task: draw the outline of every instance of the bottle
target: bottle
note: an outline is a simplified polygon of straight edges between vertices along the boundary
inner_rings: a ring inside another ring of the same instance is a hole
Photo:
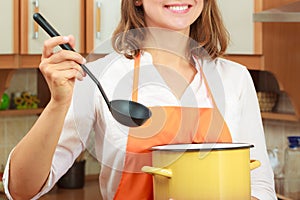
[[[285,195],[290,198],[295,199],[300,199],[300,136],[289,136],[288,138],[289,144],[285,151],[285,155],[284,176],[284,195]]]

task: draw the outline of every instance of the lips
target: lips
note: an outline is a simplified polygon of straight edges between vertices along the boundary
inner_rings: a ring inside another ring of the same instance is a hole
[[[177,13],[184,13],[188,12],[191,7],[192,6],[187,4],[181,5],[177,4],[175,5],[165,5],[165,8],[172,12]]]

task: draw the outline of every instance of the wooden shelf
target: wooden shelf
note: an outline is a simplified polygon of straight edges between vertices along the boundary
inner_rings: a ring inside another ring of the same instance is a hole
[[[237,62],[244,65],[249,69],[254,70],[263,70],[264,68],[264,56],[260,54],[245,55],[241,54],[228,54],[230,55],[225,55],[224,58],[225,58],[232,61]]]
[[[298,117],[294,114],[290,114],[278,113],[266,112],[262,112],[261,114],[263,119],[274,120],[286,121],[295,122],[299,122],[299,121]]]
[[[37,115],[41,114],[41,113],[43,110],[43,108],[40,108],[36,109],[30,109],[14,110],[4,110],[0,111],[0,117],[3,116],[18,116],[33,115]]]

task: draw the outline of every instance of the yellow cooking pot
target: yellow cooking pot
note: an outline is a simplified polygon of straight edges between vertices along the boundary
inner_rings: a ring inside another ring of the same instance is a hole
[[[250,161],[250,148],[254,146],[249,144],[225,143],[206,143],[204,144],[184,144],[157,146],[152,148],[152,166],[143,166],[142,171],[153,175],[154,183],[154,196],[156,200],[167,200],[171,199],[178,200],[197,200],[201,199],[208,200],[220,199],[225,200],[245,200],[251,198],[250,177],[250,170],[254,169],[260,166],[260,161]]]

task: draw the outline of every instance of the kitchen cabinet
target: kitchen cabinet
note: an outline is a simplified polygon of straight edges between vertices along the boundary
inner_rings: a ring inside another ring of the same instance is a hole
[[[106,54],[112,51],[111,41],[110,43],[111,36],[117,25],[120,19],[121,7],[121,0],[114,0],[110,1],[104,0],[87,0],[86,3],[86,53],[88,54],[92,53],[97,54]]]
[[[249,69],[254,70],[264,70],[264,58],[262,44],[262,34],[263,32],[262,27],[262,23],[253,22],[252,17],[253,13],[262,11],[263,7],[263,0],[249,0],[245,1],[233,0],[225,1],[221,0],[217,0],[223,19],[225,25],[227,29],[230,36],[230,43],[228,48],[226,52],[225,58],[240,63],[244,65]]]
[[[10,81],[16,69],[21,68],[37,68],[39,64],[43,43],[49,36],[33,21],[32,16],[34,12],[40,12],[57,30],[62,35],[67,35],[71,34],[75,36],[76,40],[76,51],[80,53],[84,56],[91,53],[96,54],[105,54],[110,52],[112,48],[108,41],[120,18],[120,0],[106,1],[108,0],[54,0],[50,1],[42,0],[0,0],[0,19],[5,28],[2,31],[4,35],[0,37],[0,98],[4,91],[9,87]],[[49,97],[47,86],[43,82],[41,75],[39,75],[39,97],[41,97],[44,105]],[[35,110],[33,111],[1,111],[0,115],[22,115],[27,114],[38,113],[42,110]],[[103,47],[102,43],[108,44],[105,48],[93,51],[99,46]]]
[[[0,68],[11,69],[11,68],[15,68],[16,57],[14,56],[17,52],[18,54],[19,34],[19,28],[18,24],[19,20],[19,0],[0,0],[0,22],[1,26],[0,41]]]
[[[84,25],[85,27],[84,18],[84,0],[53,0],[49,1],[45,0],[21,0],[21,7],[20,11],[21,15],[20,23],[21,35],[21,45],[20,54],[41,54],[44,41],[49,38],[48,34],[47,34],[33,21],[32,16],[35,12],[39,12],[56,28],[59,33],[63,35],[67,35],[72,34],[76,39],[77,51],[83,53],[84,51]]]
[[[78,51],[84,53],[84,35],[85,37],[84,28],[85,24],[84,19],[85,0],[54,0],[50,1],[42,0],[0,0],[0,21],[3,28],[1,29],[0,46],[0,97],[9,86],[12,77],[15,71],[20,68],[37,68],[40,61],[40,56],[44,40],[49,37],[47,34],[36,25],[32,18],[32,14],[35,12],[41,12],[48,20],[52,22],[59,31],[63,34],[73,34],[77,40]],[[39,113],[41,110],[23,110],[21,111],[1,111],[1,115],[21,115],[35,113]]]
[[[0,23],[2,27],[0,35],[0,71],[0,98],[4,90],[8,87],[13,74],[15,70],[13,69],[17,67],[17,58],[15,54],[18,53],[19,35],[19,28],[18,24],[19,20],[19,0],[0,0]]]
[[[261,10],[262,0],[248,0],[244,1],[236,0],[217,0],[223,19],[225,25],[227,29],[230,36],[230,44],[227,50],[226,54],[244,54],[248,55],[255,54],[262,54],[261,41],[261,24],[253,22],[252,17],[253,13]]]
[[[238,62],[246,66],[250,69],[268,71],[274,75],[280,86],[280,90],[285,92],[289,97],[296,112],[295,114],[275,113],[262,113],[262,117],[266,119],[290,121],[299,122],[300,116],[300,94],[298,90],[298,86],[300,83],[298,76],[300,72],[299,64],[300,66],[300,44],[298,38],[300,34],[300,23],[283,23],[276,22],[270,23],[258,22],[254,22],[254,45],[253,47],[254,53],[248,52],[247,54],[243,54],[239,51],[233,52],[229,49],[225,58]],[[237,9],[244,10],[245,1],[238,2],[233,0],[226,2],[220,0],[221,10],[225,16],[224,15],[225,25],[227,19],[233,21],[230,23],[237,23],[238,21],[239,15],[235,14]],[[255,0],[253,4],[254,5],[249,8],[254,9],[254,13],[273,8],[297,1],[298,0]],[[241,29],[245,26],[231,25]],[[238,37],[245,38],[241,32]],[[229,23],[229,32],[232,33],[233,29],[231,29]],[[235,43],[235,38],[233,37],[231,42]],[[249,22],[246,23],[250,26]],[[246,3],[250,5],[250,2]]]
[[[299,77],[300,71],[299,65],[300,67],[300,42],[299,38],[300,32],[300,23],[294,22],[285,23],[283,22],[274,22],[268,23],[263,23],[263,45],[264,65],[264,69],[272,72],[278,81],[280,86],[281,90],[285,91],[290,98],[297,115],[298,119],[300,118],[300,96],[299,89],[300,81]],[[263,10],[273,8],[297,1],[298,0],[263,0]]]
[[[1,28],[0,47],[0,53],[1,55],[8,54],[14,54],[18,52],[18,25],[17,27],[18,21],[18,15],[15,15],[15,13],[18,13],[19,6],[18,5],[18,1],[16,0],[0,0],[0,14],[1,12],[0,19]]]
[[[281,90],[285,91],[290,98],[294,108],[298,117],[300,117],[300,96],[299,89],[300,81],[299,77],[300,71],[299,65],[300,67],[300,43],[299,39],[300,31],[300,23],[264,23],[264,42],[265,70],[271,71],[274,75],[280,84]]]

